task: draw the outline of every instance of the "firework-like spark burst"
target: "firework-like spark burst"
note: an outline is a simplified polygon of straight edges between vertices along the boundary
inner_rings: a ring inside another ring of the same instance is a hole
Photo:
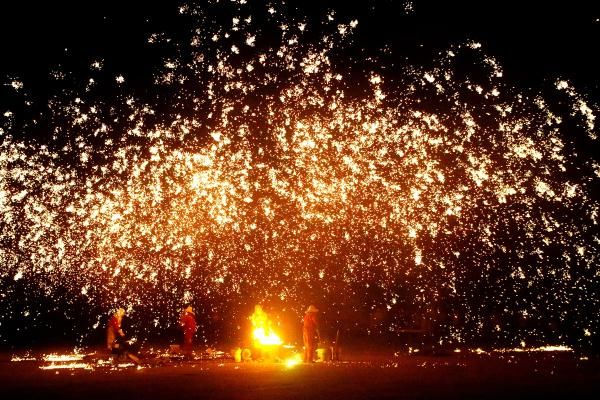
[[[33,325],[49,313],[80,316],[76,330],[84,334],[99,326],[110,308],[124,303],[145,332],[163,332],[174,323],[182,303],[197,303],[206,339],[237,333],[255,303],[265,304],[295,317],[311,302],[322,303],[330,325],[393,334],[419,315],[433,322],[443,340],[458,342],[488,336],[504,342],[526,338],[583,343],[599,331],[598,308],[598,182],[600,166],[586,150],[597,146],[596,108],[566,80],[556,80],[551,94],[521,91],[504,79],[501,66],[476,42],[457,43],[438,55],[430,68],[404,64],[394,71],[384,68],[386,53],[365,60],[350,56],[353,34],[361,21],[338,19],[333,12],[316,21],[288,16],[285,6],[250,7],[242,0],[228,4],[186,5],[179,11],[192,28],[184,38],[170,39],[167,32],[148,35],[148,46],[174,45],[176,51],[157,69],[151,95],[144,97],[128,92],[126,75],[102,79],[103,60],[94,61],[78,92],[53,97],[45,114],[49,139],[24,140],[9,109],[0,133],[0,261],[2,326],[19,323]],[[120,94],[107,100],[98,93],[107,86],[119,88]],[[17,79],[10,84],[17,92],[25,89]],[[216,12],[228,20],[212,21]],[[90,316],[81,318],[83,304]]]

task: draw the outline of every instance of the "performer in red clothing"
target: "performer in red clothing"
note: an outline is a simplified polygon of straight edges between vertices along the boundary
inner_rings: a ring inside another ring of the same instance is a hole
[[[304,362],[309,363],[314,362],[314,356],[320,337],[318,326],[317,314],[319,310],[314,305],[310,305],[307,310],[303,320],[303,331],[304,353]]]
[[[180,325],[182,329],[183,333],[183,344],[182,348],[186,351],[191,351],[192,349],[193,338],[197,327],[195,316],[192,306],[188,306],[184,311],[181,317],[180,321]]]
[[[140,364],[140,359],[133,352],[133,350],[129,344],[125,339],[125,334],[122,329],[121,325],[123,316],[125,315],[125,311],[123,308],[119,308],[111,317],[109,320],[106,333],[107,347],[110,352],[118,356],[124,355],[137,364]]]
[[[118,342],[118,339],[123,338],[125,335],[121,327],[122,319],[125,314],[125,310],[123,308],[119,308],[110,318],[108,323],[106,336],[107,340],[107,346],[108,350],[113,351],[121,346]]]

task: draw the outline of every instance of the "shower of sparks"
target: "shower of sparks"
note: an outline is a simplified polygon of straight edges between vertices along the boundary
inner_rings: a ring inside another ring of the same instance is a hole
[[[79,91],[58,96],[49,102],[47,139],[24,140],[11,110],[1,110],[5,119],[0,131],[0,335],[8,335],[7,326],[36,324],[50,313],[63,313],[81,334],[103,328],[110,309],[122,305],[139,333],[160,332],[177,323],[177,313],[185,302],[198,308],[199,335],[208,340],[245,334],[239,326],[256,302],[297,319],[309,303],[319,304],[330,326],[389,334],[414,325],[414,319],[424,317],[439,327],[442,340],[458,343],[486,336],[505,342],[527,339],[581,342],[599,334],[598,203],[597,194],[600,164],[583,150],[597,145],[596,108],[566,80],[556,81],[552,96],[519,90],[504,79],[501,66],[477,42],[458,43],[436,57],[432,68],[408,65],[384,68],[384,57],[359,60],[346,54],[360,20],[340,20],[331,12],[318,22],[287,17],[285,7],[270,4],[261,11],[242,0],[183,6],[179,12],[194,24],[187,39],[170,39],[167,32],[149,34],[149,46],[175,46],[178,53],[156,69],[153,101],[127,93],[128,76],[103,77],[104,60],[93,61]],[[108,100],[95,90],[116,85],[120,94]],[[227,23],[213,23],[212,12],[232,14]],[[20,93],[28,88],[16,79],[8,84]],[[267,32],[278,32],[278,44],[266,39]],[[457,67],[468,60],[469,71]]]

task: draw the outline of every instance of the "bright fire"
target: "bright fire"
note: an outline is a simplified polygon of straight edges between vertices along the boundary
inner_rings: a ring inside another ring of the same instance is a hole
[[[265,313],[260,305],[256,305],[254,312],[250,318],[253,326],[253,335],[252,335],[254,346],[257,348],[262,348],[266,346],[279,346],[283,343],[280,337],[276,334],[272,328],[272,324],[266,312]]]
[[[291,345],[283,345],[283,340],[275,331],[272,326],[272,322],[267,314],[260,305],[256,305],[254,312],[250,317],[252,325],[252,339],[254,348],[257,352],[256,356],[253,353],[253,358],[259,359],[281,361],[286,367],[291,368],[301,363],[302,358],[300,353],[295,352],[295,347]],[[285,355],[281,352],[286,349]]]

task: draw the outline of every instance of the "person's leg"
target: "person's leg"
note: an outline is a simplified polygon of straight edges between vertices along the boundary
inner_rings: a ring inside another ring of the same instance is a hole
[[[186,333],[184,336],[184,350],[189,351],[193,350],[192,349],[193,335],[193,333]]]
[[[111,359],[113,363],[114,364],[118,364],[120,356],[120,349],[113,347],[110,352]]]
[[[140,360],[135,353],[139,350],[139,346],[133,346],[128,343],[129,342],[124,342],[121,346],[123,354],[125,358],[130,360],[139,365],[140,364]]]
[[[309,344],[308,349],[309,349],[308,356],[309,362],[314,362],[314,356],[316,349],[316,344],[314,340],[315,339],[310,338],[309,340]]]
[[[192,348],[193,334],[188,333],[184,333],[184,341],[182,349],[183,354],[185,359],[192,359]]]
[[[305,363],[309,362],[309,356],[308,358],[309,352],[309,342],[308,337],[306,332],[303,332],[303,339],[304,349],[303,360]]]
[[[140,364],[140,360],[135,354],[128,352],[126,352],[127,357],[135,363],[139,365]]]

